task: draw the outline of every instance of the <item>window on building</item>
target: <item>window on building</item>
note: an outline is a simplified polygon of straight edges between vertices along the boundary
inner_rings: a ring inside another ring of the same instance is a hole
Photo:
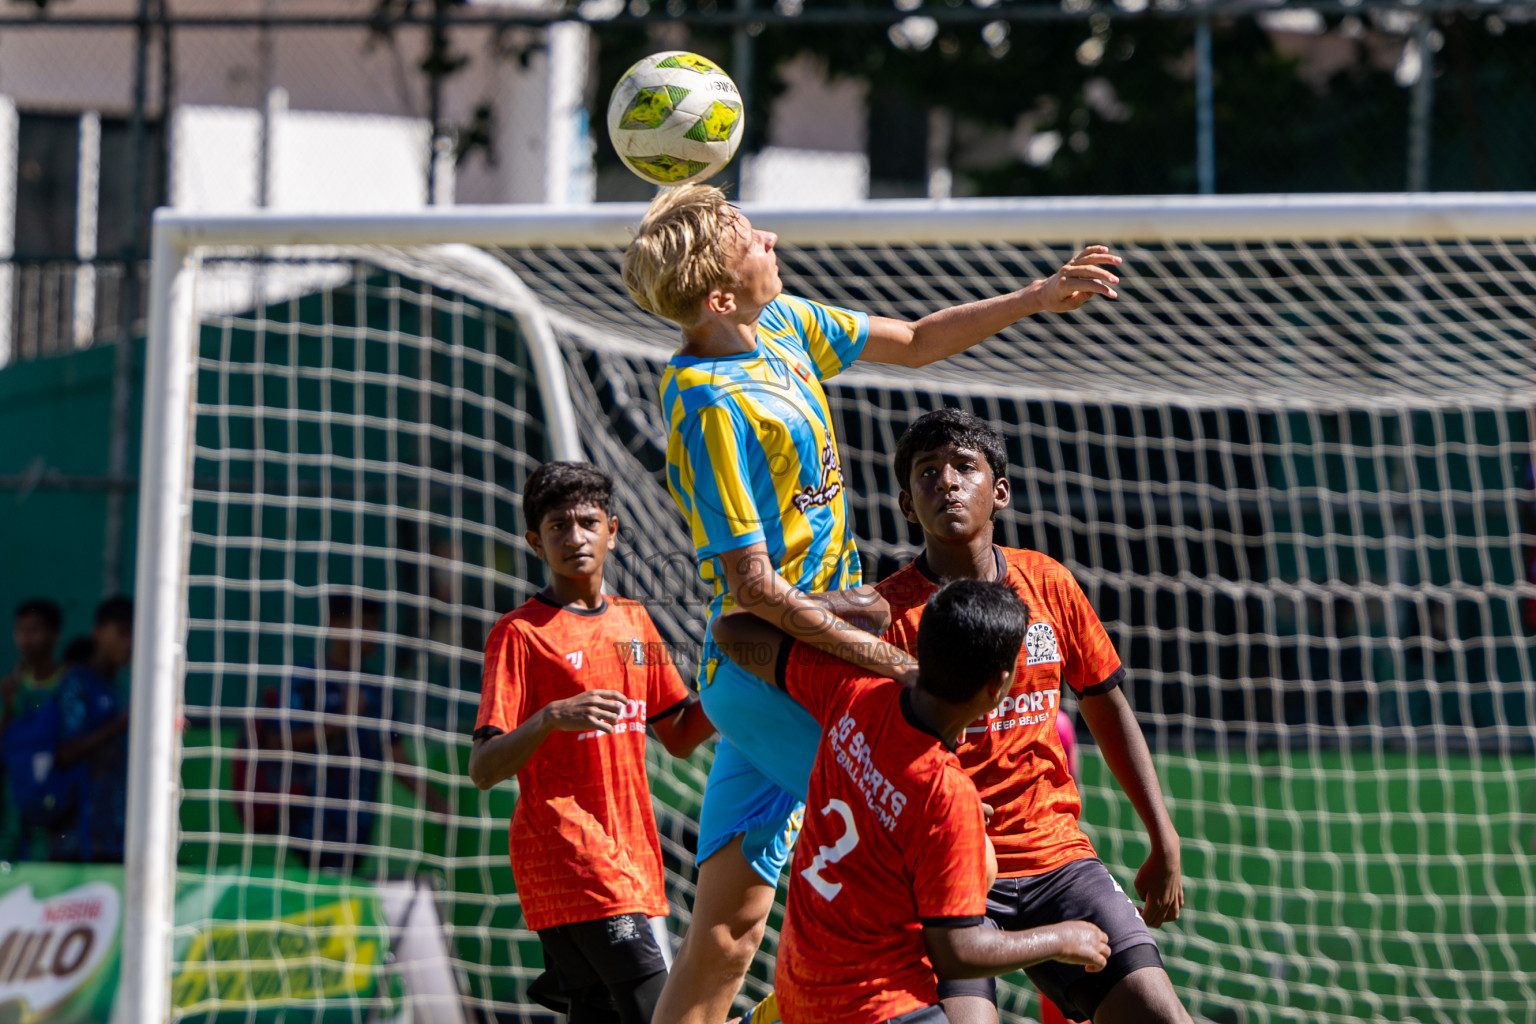
[[[19,117],[14,256],[20,260],[67,260],[75,257],[79,183],[80,115],[24,112]],[[146,122],[142,182],[147,192],[135,231],[132,189],[135,163],[131,123],[127,118],[101,118],[101,133],[96,252],[101,260],[121,259],[131,239],[137,239],[140,255],[148,255],[150,215],[155,207],[164,203],[166,192],[161,123]]]

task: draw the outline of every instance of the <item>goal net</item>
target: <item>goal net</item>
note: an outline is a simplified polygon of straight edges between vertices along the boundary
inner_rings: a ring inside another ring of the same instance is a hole
[[[1184,847],[1185,917],[1158,933],[1165,963],[1192,1014],[1214,1020],[1536,1020],[1533,689],[1536,685],[1531,350],[1536,311],[1536,202],[1330,197],[1309,201],[878,204],[842,215],[753,210],[759,225],[781,231],[779,259],[788,292],[906,319],[1046,276],[1084,242],[1105,242],[1125,257],[1119,301],[1027,320],[964,355],[917,372],[859,364],[828,384],[868,580],[915,555],[918,539],[899,514],[889,458],[901,430],[923,410],[961,405],[992,423],[1007,441],[1014,495],[998,541],[1048,552],[1075,573],[1114,639]],[[674,331],[632,308],[616,272],[633,207],[578,214],[485,212],[374,220],[164,219],[158,256],[148,385],[135,682],[129,922],[147,941],[125,948],[125,1000],[174,1019],[537,1020],[548,1014],[527,993],[543,966],[506,865],[513,783],[482,794],[464,776],[484,639],[493,621],[543,586],[543,571],[521,540],[521,482],[545,458],[583,456],[614,474],[624,528],[607,586],[644,602],[690,674],[705,611],[687,532],[666,493],[657,383]],[[653,744],[649,765],[677,934],[689,919],[696,817],[710,753],[677,762]],[[1083,829],[1127,890],[1146,851],[1143,829],[1082,730]],[[364,696],[347,729],[326,731],[325,696],[342,677]],[[771,985],[778,913],[738,1004],[745,1008]],[[1039,1008],[1018,975],[1002,986],[1004,1020],[1031,1020]]]

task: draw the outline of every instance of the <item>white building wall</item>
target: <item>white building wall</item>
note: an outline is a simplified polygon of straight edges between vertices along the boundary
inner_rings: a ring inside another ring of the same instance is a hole
[[[829,76],[825,62],[809,54],[782,65],[777,72],[786,89],[772,102],[768,133],[769,145],[789,149],[864,154],[867,150],[868,118],[868,82],[862,79]]]
[[[395,208],[407,177],[419,179],[419,202],[426,202],[429,97],[419,66],[429,41],[425,27],[404,27],[384,38],[361,28],[241,29],[184,28],[173,32],[173,104],[201,110],[186,121],[173,113],[174,155],[168,194],[196,208],[232,209],[260,194],[233,165],[254,157],[248,129],[272,87],[284,89],[292,118],[285,122],[289,146],[320,147],[311,157],[274,157],[269,192],[289,209]],[[494,165],[478,152],[463,160],[450,192],[460,202],[538,202],[590,198],[590,145],[579,124],[589,42],[584,26],[557,26],[547,46],[541,30],[516,30],[497,39],[489,29],[454,30],[451,45],[470,62],[442,84],[442,118],[450,125],[467,125],[482,102],[494,104]],[[127,117],[133,109],[135,30],[28,28],[0,32],[0,95],[11,95],[20,111],[76,113],[95,110],[109,117]],[[174,11],[184,15],[374,13],[373,0],[175,0]],[[68,0],[69,16],[134,15],[138,0]],[[161,116],[160,42],[151,36],[147,77],[149,117]],[[333,187],[328,176],[306,182],[304,166],[332,166],[356,153],[348,187]],[[329,143],[341,139],[375,150],[370,158]],[[321,127],[327,115],[363,115],[362,121],[338,116],[332,133]],[[199,168],[223,167],[232,177],[222,182]],[[539,7],[528,0],[497,0],[496,6]],[[404,141],[421,136],[421,152],[404,152]],[[246,109],[250,116],[213,113],[211,108]],[[552,67],[565,78],[552,90],[548,78]],[[525,45],[531,52],[525,66],[518,56]]]
[[[741,196],[747,201],[770,203],[799,203],[837,207],[855,204],[868,198],[870,174],[867,154],[867,82],[858,79],[829,77],[824,61],[807,54],[777,69],[786,90],[772,103],[768,133],[769,144],[760,153],[742,156]]]
[[[184,105],[174,111],[171,130],[171,174],[167,193],[170,204],[179,209],[215,213],[237,212],[258,207],[260,133],[262,117],[259,111],[244,107],[217,107]]]
[[[399,210],[427,205],[426,161],[432,132],[424,120],[380,115],[338,115],[307,111],[289,111],[276,118],[272,126],[270,207],[298,212]]]

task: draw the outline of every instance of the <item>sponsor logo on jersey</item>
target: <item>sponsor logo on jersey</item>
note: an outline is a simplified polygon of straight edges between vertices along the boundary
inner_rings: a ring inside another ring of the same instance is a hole
[[[642,666],[672,664],[674,660],[671,645],[664,641],[647,642],[637,638],[629,641],[618,640],[613,642],[614,655],[620,664]]]
[[[987,717],[966,729],[966,735],[1008,731],[1017,728],[1036,725],[1050,721],[1057,711],[1058,691],[1053,688],[1007,695],[1002,700],[998,707],[989,712]]]
[[[1052,625],[1048,622],[1041,621],[1029,624],[1024,642],[1026,653],[1026,665],[1031,666],[1049,663],[1060,663],[1061,659],[1057,642]]]
[[[840,466],[835,445],[829,441],[823,448],[821,454],[821,469],[818,485],[804,487],[793,495],[791,501],[796,510],[803,513],[811,506],[828,506],[841,492],[842,488]]]
[[[564,655],[564,658],[577,670],[581,670],[583,663],[583,652],[579,650]]]
[[[824,737],[837,762],[858,789],[879,823],[889,831],[893,829],[908,800],[907,795],[896,788],[874,764],[874,751],[851,713],[845,713],[836,725],[825,733]]]
[[[590,730],[577,732],[576,740],[587,740],[612,735],[621,735],[629,733],[645,734],[647,726],[647,704],[645,700],[631,699],[626,702],[624,709],[620,712],[618,721],[613,724],[611,733],[600,730]]]

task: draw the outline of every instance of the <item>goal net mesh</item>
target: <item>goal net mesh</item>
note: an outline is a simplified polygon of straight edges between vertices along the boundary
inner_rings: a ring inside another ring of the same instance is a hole
[[[1174,984],[1197,1019],[1536,1021],[1536,859],[1533,855],[1536,499],[1531,476],[1531,324],[1536,321],[1536,239],[1412,240],[1121,243],[1120,300],[1027,320],[964,355],[916,372],[861,364],[828,383],[867,580],[879,579],[916,553],[920,539],[899,514],[890,460],[897,436],[920,412],[948,404],[974,410],[1006,438],[1014,493],[998,542],[1046,551],[1075,573],[1116,643],[1183,847],[1185,915],[1157,935]],[[612,591],[645,601],[687,676],[696,662],[705,604],[686,529],[666,492],[657,384],[675,332],[634,309],[619,283],[617,247],[465,251],[459,247],[204,254],[197,276],[198,339],[179,846],[174,988],[178,1019],[390,1020],[406,1011],[414,982],[390,949],[401,933],[388,908],[339,916],[326,907],[411,884],[441,921],[453,1019],[542,1020],[526,989],[543,968],[506,864],[514,783],[481,794],[465,777],[484,639],[494,621],[543,586],[543,571],[521,539],[521,482],[551,450],[522,320],[499,275],[514,272],[554,325],[587,457],[615,475],[623,532],[606,581]],[[788,292],[905,319],[1017,287],[1058,267],[1068,248],[956,240],[947,244],[779,247]],[[710,751],[675,761],[653,744],[649,764],[677,935],[689,921],[698,810]],[[1127,891],[1146,852],[1144,830],[1082,729],[1083,828]],[[212,894],[259,889],[273,923],[232,932]],[[777,911],[737,1007],[768,991],[777,936]],[[346,729],[327,729],[325,702],[346,680],[366,696]],[[1037,1016],[1033,989],[1017,974],[1001,987],[1005,1021]],[[358,610],[350,631],[334,620],[338,601]]]

